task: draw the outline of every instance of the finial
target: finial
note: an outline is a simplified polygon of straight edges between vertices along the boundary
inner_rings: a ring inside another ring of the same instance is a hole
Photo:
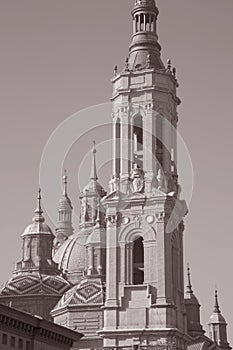
[[[124,68],[125,72],[129,72],[129,59],[130,58],[126,57],[125,62],[125,70]]]
[[[152,55],[148,54],[146,62],[146,68],[150,69],[151,67],[151,56]]]
[[[215,293],[215,302],[214,309],[214,313],[219,313],[220,315],[220,312],[221,314],[219,305],[218,300],[218,292],[216,288]]]
[[[36,214],[33,220],[36,222],[44,222],[44,217],[42,216],[43,212],[41,205],[41,188],[39,188],[37,198],[37,207],[35,211],[35,215]]]
[[[67,170],[64,170],[63,181],[63,195],[66,196],[67,196],[67,187],[68,181]]]
[[[96,147],[96,143],[97,142],[93,141],[93,151],[92,149],[93,157],[92,161],[91,174],[90,179],[97,181],[98,179],[97,175],[96,162],[96,154],[97,152]]]
[[[176,68],[174,67],[172,71],[174,78],[176,78]]]
[[[169,58],[167,61],[167,71],[170,72],[171,72],[171,61]]]
[[[98,199],[97,208],[97,212],[96,223],[96,227],[100,227],[100,202]]]
[[[191,281],[191,276],[189,262],[187,265],[187,272],[188,280],[187,289],[187,293],[193,294],[192,286]]]
[[[116,64],[114,67],[114,76],[116,77],[118,73],[118,66]]]
[[[94,153],[98,152],[96,150],[96,143],[94,139],[93,142],[93,153]]]

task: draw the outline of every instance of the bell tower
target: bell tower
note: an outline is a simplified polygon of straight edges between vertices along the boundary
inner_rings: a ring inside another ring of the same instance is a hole
[[[104,309],[104,329],[98,332],[104,339],[104,346],[164,345],[184,349],[186,344],[187,325],[184,300],[183,263],[183,218],[187,212],[186,203],[180,199],[180,188],[178,184],[177,163],[177,138],[176,133],[178,120],[177,107],[181,102],[176,92],[178,86],[175,67],[173,70],[169,59],[165,68],[160,56],[161,47],[158,42],[157,29],[157,18],[159,12],[154,0],[137,0],[132,11],[133,27],[133,36],[125,66],[121,73],[115,66],[113,81],[113,175],[110,181],[110,193],[101,200],[106,213],[106,299]]]

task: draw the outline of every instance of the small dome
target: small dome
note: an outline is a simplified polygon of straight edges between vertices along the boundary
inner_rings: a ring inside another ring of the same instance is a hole
[[[41,207],[41,189],[39,189],[37,198],[38,202],[37,207],[35,211],[35,216],[34,216],[32,224],[31,224],[28,226],[27,226],[22,235],[22,237],[28,235],[35,235],[42,234],[51,235],[53,236],[52,230],[50,228],[45,222],[45,220],[43,216],[43,211]]]
[[[55,276],[44,275],[38,274],[40,273],[35,274],[31,273],[32,274],[22,274],[12,278],[7,283],[4,287],[0,292],[0,297],[9,296],[13,296],[46,295],[63,295],[69,288],[70,290],[70,285],[63,277],[54,275]]]
[[[199,302],[197,298],[194,294],[195,293],[191,293],[187,292],[185,294],[184,301],[185,299],[185,304],[196,305],[198,305],[199,307]]]
[[[48,225],[43,222],[33,222],[33,223],[28,226],[27,226],[22,235],[22,237],[28,235],[32,235],[37,234],[35,235],[42,234],[53,235],[52,231]]]
[[[106,193],[104,189],[99,183],[98,181],[91,179],[88,184],[84,187],[83,192],[85,195],[87,192],[88,196],[90,194],[96,194],[102,198],[102,197],[106,195]]]
[[[139,6],[150,7],[156,7],[155,1],[153,0],[136,0],[135,2],[135,6]]]
[[[214,312],[211,316],[209,320],[209,324],[226,324],[226,322],[224,318],[221,313],[216,313]]]
[[[58,210],[60,210],[69,211],[73,209],[72,206],[70,198],[67,196],[63,196],[59,201]]]
[[[102,282],[100,278],[83,278],[79,284],[75,286],[63,295],[59,302],[55,307],[53,311],[55,311],[66,306],[71,307],[87,305],[92,306],[102,306],[104,303],[104,294]]]

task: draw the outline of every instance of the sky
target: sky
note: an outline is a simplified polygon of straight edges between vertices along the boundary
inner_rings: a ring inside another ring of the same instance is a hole
[[[1,269],[0,282],[5,282],[10,278],[15,262],[21,259],[21,235],[24,229],[31,221],[36,204],[36,194],[39,183],[39,171],[42,152],[53,131],[70,116],[84,108],[109,102],[112,90],[111,81],[114,65],[123,66],[131,39],[132,26],[130,13],[134,0],[66,0],[20,0],[0,0],[0,121],[0,149],[1,169],[0,174],[1,198],[0,207],[1,229],[0,261]],[[190,152],[194,173],[194,190],[185,223],[184,243],[185,263],[190,262],[193,287],[201,305],[202,322],[205,329],[213,309],[214,289],[218,287],[220,307],[228,323],[229,339],[233,345],[233,333],[232,294],[233,286],[231,270],[233,261],[232,246],[232,207],[233,188],[232,184],[233,116],[232,110],[233,52],[232,40],[233,28],[233,0],[194,0],[156,0],[160,11],[158,26],[159,41],[162,46],[162,56],[164,63],[169,57],[177,70],[179,85],[178,94],[182,101],[179,111],[179,130]],[[81,145],[75,144],[67,158],[69,177],[69,193],[76,211],[79,204],[78,172],[81,160],[90,150],[94,132]],[[98,174],[104,178],[104,169]],[[58,203],[55,199],[54,212]],[[97,141],[101,138],[97,131]],[[112,116],[109,109],[109,122]]]

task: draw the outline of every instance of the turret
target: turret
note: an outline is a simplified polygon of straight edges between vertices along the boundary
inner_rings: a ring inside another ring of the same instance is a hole
[[[133,35],[132,42],[130,46],[129,69],[135,70],[144,68],[150,63],[151,68],[161,69],[165,68],[161,60],[160,55],[161,47],[158,42],[157,29],[157,19],[159,12],[154,0],[136,0],[135,5],[132,11],[133,21]]]
[[[22,260],[16,265],[16,269],[13,275],[17,275],[23,272],[32,272],[43,274],[55,274],[59,273],[58,271],[57,264],[54,263],[52,259],[52,252],[54,236],[49,226],[45,223],[45,219],[43,216],[43,211],[41,205],[41,191],[39,188],[37,200],[38,201],[36,210],[35,211],[35,215],[33,219],[33,223],[28,226],[24,231],[22,235],[23,243],[23,253]]]
[[[98,179],[96,163],[96,146],[94,141],[93,145],[92,156],[92,162],[91,169],[90,180],[83,190],[80,197],[81,201],[80,222],[80,228],[84,227],[88,227],[95,226],[97,217],[97,210],[98,204],[100,199],[105,196],[106,193],[101,185],[99,184]]]
[[[187,272],[188,282],[186,288],[185,297],[184,302],[185,300],[185,306],[187,317],[187,328],[188,334],[194,337],[199,335],[203,335],[204,333],[202,326],[200,322],[200,305],[198,300],[194,294],[192,287],[190,269],[188,265]]]
[[[209,336],[212,341],[215,342],[220,349],[231,349],[231,348],[227,340],[227,324],[224,318],[221,313],[218,301],[218,293],[216,289],[215,294],[215,302],[213,314],[211,316],[209,320]]]

